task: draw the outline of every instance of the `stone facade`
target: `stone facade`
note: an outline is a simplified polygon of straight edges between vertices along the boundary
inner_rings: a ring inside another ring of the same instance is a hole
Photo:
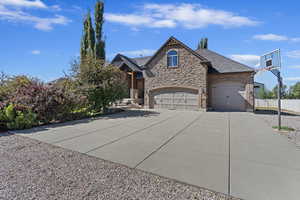
[[[153,91],[156,91],[160,89],[173,88],[187,89],[196,91],[199,96],[199,110],[206,110],[207,106],[207,66],[196,56],[187,49],[180,45],[175,43],[166,44],[159,52],[150,62],[147,67],[144,73],[145,83],[145,92],[144,101],[145,107],[153,107],[152,103],[153,99]],[[172,49],[178,51],[178,67],[167,67],[167,52]]]
[[[241,83],[244,85],[245,97],[245,107],[247,111],[253,111],[254,105],[254,90],[253,92],[254,86],[254,73],[252,72],[240,72],[238,73],[218,74],[208,74],[208,108],[212,107],[211,106],[211,100],[212,86],[217,83],[226,81],[237,82]]]
[[[236,106],[240,106],[239,110],[253,111],[254,105],[254,73],[255,72],[244,66],[244,70],[241,66],[232,66],[237,68],[236,72],[228,72],[220,73],[216,70],[214,71],[208,70],[213,62],[210,62],[200,54],[198,54],[182,43],[174,38],[170,38],[158,51],[152,58],[145,63],[146,67],[143,71],[144,83],[144,106],[147,108],[153,108],[156,106],[159,108],[164,108],[170,105],[171,109],[181,109],[182,107],[205,111],[212,108],[212,88],[216,86],[219,83],[224,83],[224,87],[225,87],[232,88],[232,92],[239,90],[240,96],[235,96],[233,100],[238,101],[232,104],[232,108],[223,108],[226,109],[236,109]],[[176,50],[178,54],[178,66],[174,67],[167,67],[167,53],[171,50]],[[222,96],[216,97],[219,102],[223,103],[223,100],[226,96],[226,90],[220,89],[223,93]],[[228,60],[224,60],[223,56],[221,60],[228,64]],[[222,63],[216,63],[221,65],[217,67],[222,67]],[[237,64],[234,62],[230,62],[234,65]],[[238,72],[242,70],[247,72]],[[230,70],[230,66],[227,66]]]

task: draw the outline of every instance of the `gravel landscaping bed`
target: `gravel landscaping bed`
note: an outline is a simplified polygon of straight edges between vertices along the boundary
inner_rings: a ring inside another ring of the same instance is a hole
[[[58,199],[70,199],[74,200],[79,199],[115,199],[113,200],[122,199],[156,199],[172,199],[215,200],[236,199],[225,195],[172,180],[133,169],[124,166],[58,147],[20,136],[14,135],[5,135],[0,136],[0,199],[5,199],[9,200],[16,199],[37,199],[41,200]]]

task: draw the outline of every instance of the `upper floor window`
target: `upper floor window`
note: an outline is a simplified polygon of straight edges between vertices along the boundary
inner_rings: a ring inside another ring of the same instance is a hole
[[[172,50],[168,52],[167,55],[167,66],[170,67],[177,67],[178,65],[178,55],[177,51],[173,50]]]

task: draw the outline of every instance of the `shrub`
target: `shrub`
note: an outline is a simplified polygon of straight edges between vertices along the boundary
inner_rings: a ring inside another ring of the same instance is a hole
[[[5,111],[6,117],[9,119],[7,120],[13,121],[14,120],[16,116],[16,112],[13,105],[11,103],[8,107],[6,107]]]
[[[4,109],[0,109],[0,130],[4,130],[7,129],[6,124],[8,122],[8,118],[6,116]]]
[[[60,121],[66,119],[71,118],[72,111],[77,109],[81,107],[84,103],[84,98],[72,91],[68,84],[62,84],[58,85],[53,83],[51,84],[45,84],[37,80],[33,80],[28,84],[18,88],[13,96],[10,100],[13,104],[28,110],[31,110],[38,115],[37,116],[38,120],[44,123],[48,123],[52,121]]]
[[[16,107],[12,104],[11,104],[5,108],[5,113],[3,109],[1,113],[0,111],[0,118],[1,122],[3,120],[2,124],[2,128],[15,129],[21,129],[30,128],[38,124],[37,117],[37,115],[31,111],[29,110],[23,110],[21,111],[16,109]]]
[[[4,75],[0,76],[0,128],[19,129],[30,128],[38,124],[45,124],[53,122],[58,122],[77,119],[84,117],[92,113],[105,112],[107,107],[116,101],[121,99],[126,95],[127,85],[125,74],[116,67],[110,65],[104,67],[104,62],[93,60],[84,63],[79,69],[78,63],[74,63],[73,73],[70,77],[66,76],[48,84],[38,80],[24,76],[9,77]]]
[[[1,73],[0,76],[0,101],[5,103],[9,102],[9,99],[13,97],[13,96],[19,88],[23,87],[29,84],[30,84],[33,79],[25,76],[14,76],[10,77],[6,75],[3,73]]]
[[[26,129],[31,128],[36,125],[38,124],[36,114],[30,111],[28,112],[23,112],[19,111],[16,116],[14,120],[7,123],[7,128],[10,129]]]

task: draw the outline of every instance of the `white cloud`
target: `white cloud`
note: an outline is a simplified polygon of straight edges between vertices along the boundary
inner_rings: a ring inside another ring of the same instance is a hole
[[[293,51],[286,52],[288,53],[286,55],[291,58],[300,58],[300,50],[295,50]]]
[[[124,14],[126,15],[118,14],[106,14],[105,17],[108,21],[113,22],[125,24],[125,25],[140,26],[157,27],[174,27],[177,25],[171,20],[156,20],[148,16],[143,16],[131,14]]]
[[[50,7],[52,8],[50,9],[53,9],[55,11],[61,11],[62,10],[60,6],[58,5],[54,5]]]
[[[284,78],[284,80],[289,81],[300,81],[300,77],[288,77]]]
[[[155,21],[154,22],[152,26],[157,28],[161,28],[166,27],[171,28],[176,27],[176,23],[172,20],[167,19],[163,20],[159,20]]]
[[[47,8],[47,7],[42,1],[38,0],[31,1],[27,0],[0,0],[0,5],[9,6],[24,7],[28,7],[43,8]]]
[[[151,18],[150,17],[134,15],[132,14],[125,15],[111,14],[106,14],[105,16],[108,21],[113,22],[123,23],[129,25],[140,25],[147,24],[151,22]]]
[[[259,40],[263,40],[278,41],[285,41],[289,39],[285,36],[273,34],[259,34],[261,35],[256,35],[252,37],[255,39]]]
[[[37,29],[47,31],[52,30],[54,25],[65,25],[72,21],[61,15],[55,15],[51,17],[40,17],[32,15],[30,13],[22,11],[23,10],[18,7],[24,6],[22,7],[26,7],[48,8],[46,5],[42,6],[41,2],[37,0],[35,1],[15,0],[9,1],[11,0],[0,0],[0,20],[5,20],[10,22],[21,23],[26,23],[33,24],[33,26]],[[54,8],[52,5],[50,8],[55,10],[59,9],[59,7],[55,5]],[[13,6],[9,8],[4,5],[10,5]],[[10,4],[6,3],[10,1]]]
[[[156,51],[157,50],[147,49],[140,49],[142,50],[137,50],[129,51],[119,52],[122,54],[129,56],[146,56],[153,55]]]
[[[36,23],[35,24],[34,27],[40,30],[48,31],[53,29],[53,25],[57,24],[61,25],[65,25],[72,21],[63,16],[59,15],[55,15],[54,17],[50,18],[43,18],[35,17],[31,18],[32,22]]]
[[[130,26],[142,26],[156,28],[173,28],[177,26],[181,26],[185,28],[192,29],[201,28],[205,27],[209,25],[219,25],[225,27],[253,26],[259,24],[259,22],[250,19],[250,18],[237,15],[231,12],[226,11],[222,10],[217,10],[205,8],[198,4],[187,4],[184,3],[180,4],[144,4],[141,11],[138,13],[123,14],[107,13],[105,16],[106,20],[110,22],[119,23]]]
[[[288,68],[295,69],[300,69],[300,65],[295,65],[297,66],[291,66]]]
[[[291,38],[290,40],[293,42],[300,42],[300,37],[296,37],[298,38]]]
[[[41,51],[39,50],[33,50],[32,49],[31,54],[36,55],[42,54],[41,53]]]
[[[250,66],[253,66],[258,67],[260,64],[260,56],[256,55],[246,54],[236,54],[229,56],[234,60]]]
[[[254,34],[253,39],[259,40],[276,41],[287,41],[296,42],[300,42],[300,38],[291,38],[283,35],[279,35],[270,33],[271,34],[261,34],[255,35]]]

